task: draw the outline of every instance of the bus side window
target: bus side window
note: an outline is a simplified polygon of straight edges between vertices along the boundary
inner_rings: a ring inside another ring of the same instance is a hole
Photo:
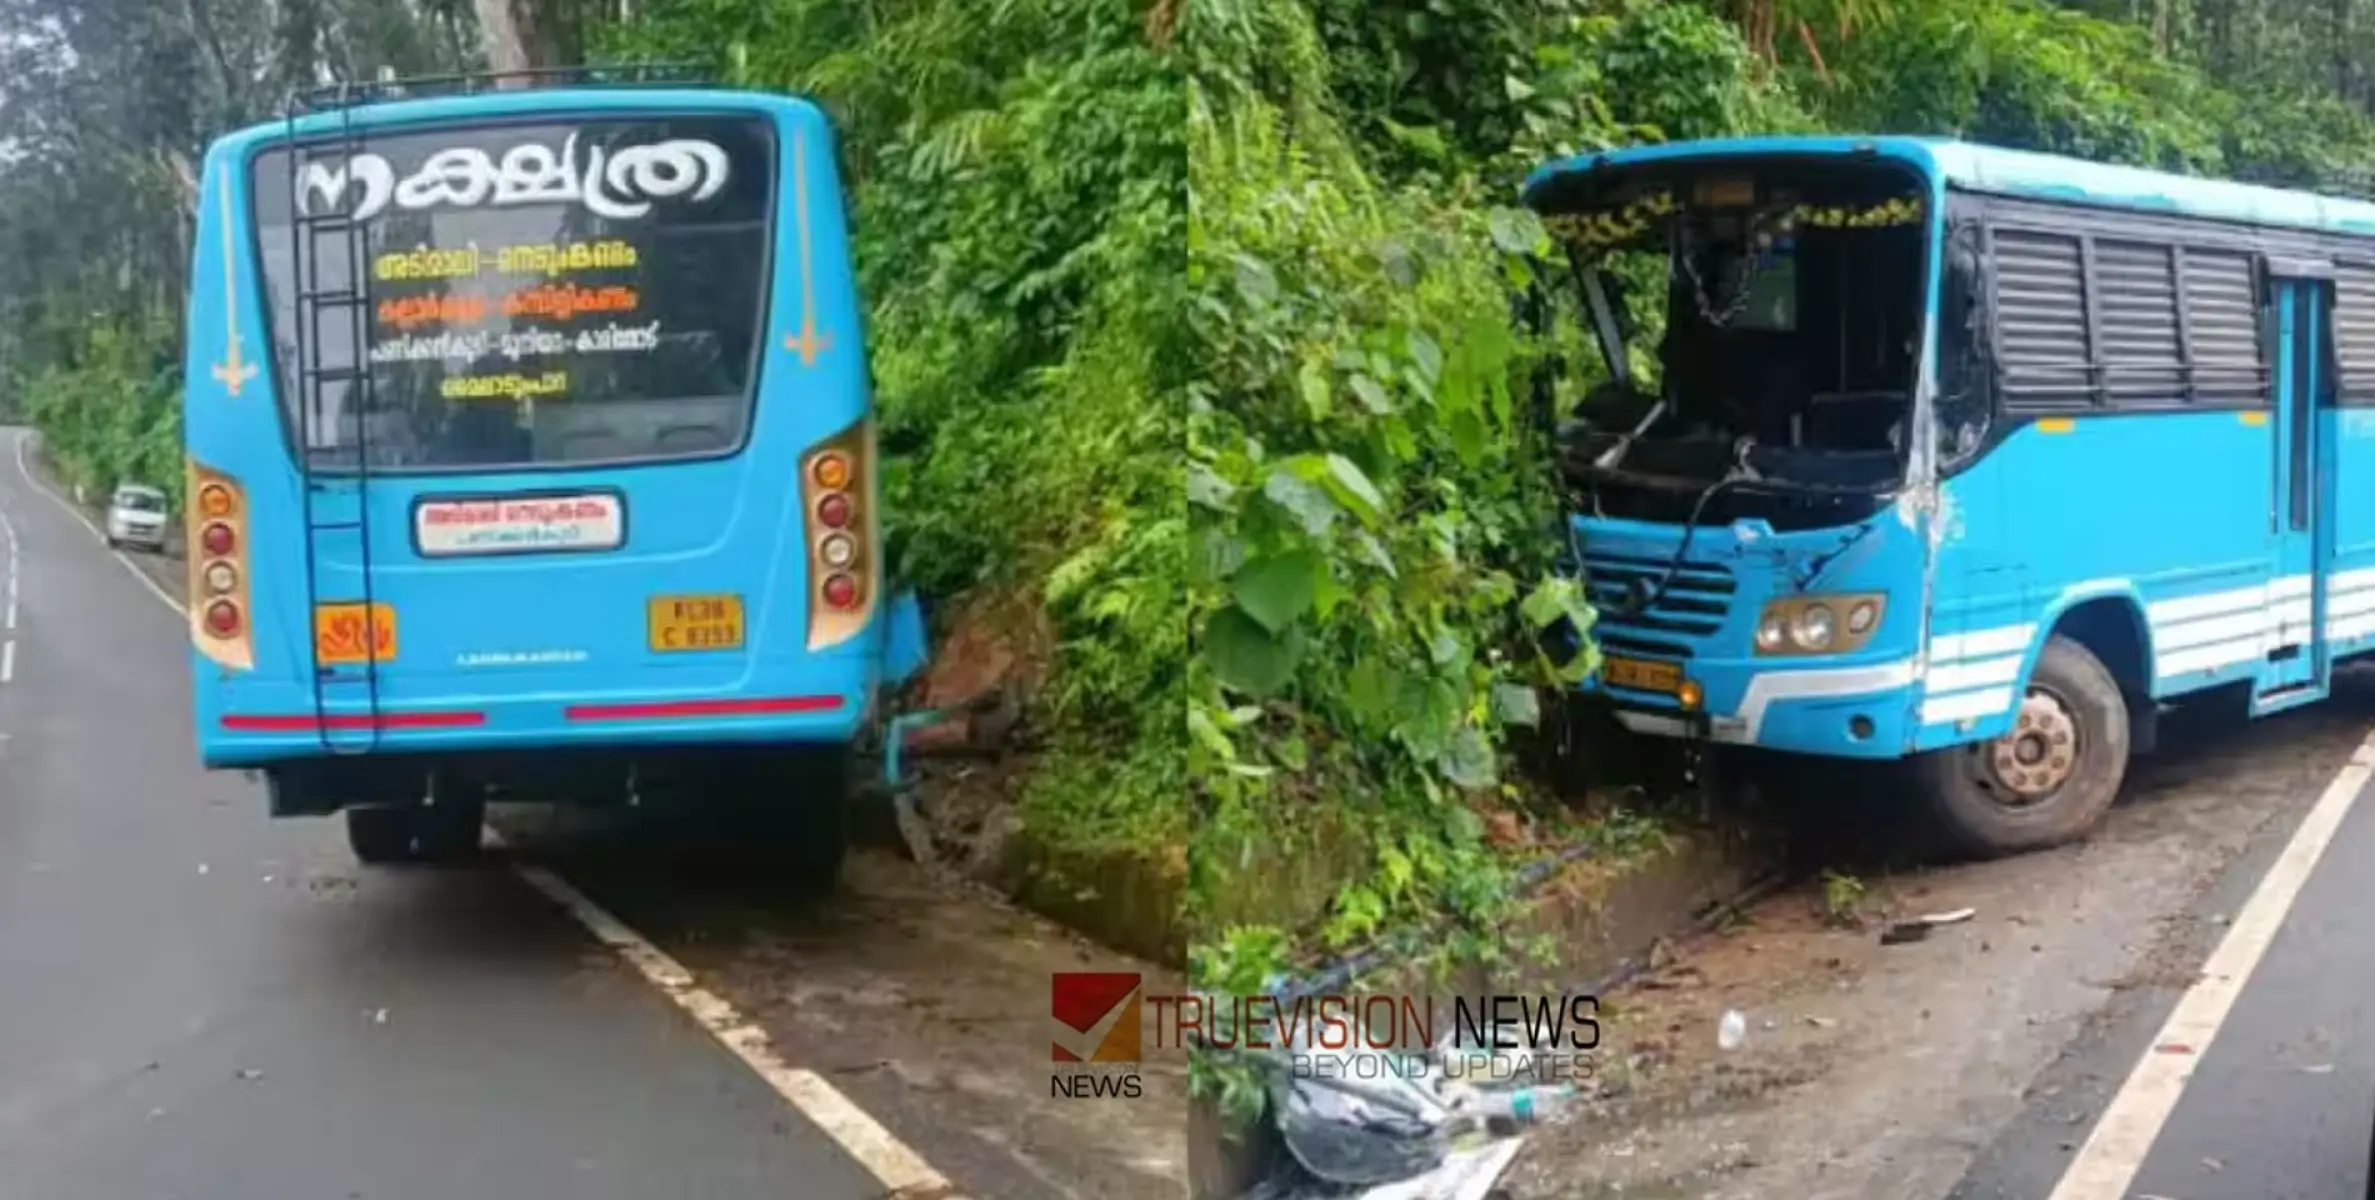
[[[1940,465],[1951,467],[1973,456],[1985,442],[1994,410],[1993,364],[1990,359],[1986,297],[1986,268],[1982,254],[1980,226],[1973,220],[1956,224],[1949,238],[1940,307],[1938,386],[1935,410]]]

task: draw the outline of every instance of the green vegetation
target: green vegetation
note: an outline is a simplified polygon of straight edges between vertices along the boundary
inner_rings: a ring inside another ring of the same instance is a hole
[[[1529,385],[1546,378],[1569,405],[1595,381],[1566,334],[1511,336],[1510,302],[1534,283],[1535,226],[1507,209],[1523,171],[1553,154],[1637,141],[1804,129],[1933,133],[2333,191],[2355,191],[2375,153],[2370,82],[2356,52],[2375,41],[2375,13],[2347,1],[2306,16],[2267,0],[1726,0],[1211,0],[1191,6],[1191,164],[1198,330],[1214,347],[1189,420],[1196,582],[1189,604],[1202,655],[1190,675],[1203,974],[1245,988],[1296,958],[1444,914],[1485,932],[1503,912],[1509,868],[1530,849],[1511,817],[1545,809],[1508,770],[1513,730],[1542,709],[1523,690],[1554,675],[1529,628],[1577,601],[1544,585],[1554,507],[1543,477],[1543,415],[1528,409]],[[1247,902],[1272,847],[1325,843],[1329,861],[1354,862],[1316,922]]]
[[[1044,606],[1060,647],[1040,718],[1052,741],[1024,789],[1024,817],[1040,836],[1072,848],[1179,848],[1187,835],[1186,789],[1177,724],[1188,633],[1177,613],[1187,567],[1179,421],[1196,351],[1183,332],[1186,226],[1179,76],[1165,48],[1169,27],[1132,0],[917,0],[869,5],[718,0],[703,4],[649,4],[607,40],[611,54],[680,60],[718,56],[737,83],[813,94],[835,114],[854,191],[854,216],[885,447],[893,451],[886,496],[901,570],[950,609],[981,588]]]

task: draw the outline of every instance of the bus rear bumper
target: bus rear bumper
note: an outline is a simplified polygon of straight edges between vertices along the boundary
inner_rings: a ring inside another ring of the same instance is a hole
[[[1617,722],[1635,734],[1696,739],[1803,754],[1871,760],[1895,759],[1905,755],[1914,731],[1911,714],[1918,697],[1917,675],[1911,659],[1860,665],[1793,669],[1726,669],[1715,663],[1697,664],[1689,675],[1705,689],[1703,709],[1687,711],[1669,696],[1589,685],[1588,692],[1605,704]]]
[[[283,706],[261,705],[225,711],[200,733],[198,751],[204,767],[233,770],[338,753],[419,754],[771,744],[844,744],[854,741],[870,715],[871,693],[855,691],[622,699],[521,699],[429,707],[384,704],[376,715],[351,704],[330,709],[326,730],[305,701]]]

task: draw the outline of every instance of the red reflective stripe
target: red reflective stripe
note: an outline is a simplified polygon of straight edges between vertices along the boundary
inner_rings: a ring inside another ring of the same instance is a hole
[[[750,699],[727,699],[669,702],[575,705],[565,708],[565,718],[575,721],[627,720],[660,718],[753,715],[833,711],[844,707],[844,697],[835,695]]]
[[[312,732],[327,728],[331,730],[381,730],[473,727],[485,725],[486,717],[481,711],[384,713],[375,718],[365,715],[333,714],[319,718],[313,715],[226,715],[221,718],[222,728],[243,732]]]

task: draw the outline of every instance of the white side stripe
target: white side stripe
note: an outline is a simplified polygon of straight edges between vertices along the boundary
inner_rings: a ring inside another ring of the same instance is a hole
[[[2009,686],[1928,698],[1922,702],[1919,721],[1925,725],[1944,723],[1999,715],[2013,705],[2013,691]]]
[[[2154,627],[2154,646],[2163,654],[2192,647],[2254,639],[2274,629],[2273,612],[2245,612]]]
[[[2159,655],[2157,659],[2155,674],[2160,679],[2230,666],[2260,658],[2277,646],[2272,638],[2263,636],[2242,640],[2217,643]]]
[[[2327,604],[2328,619],[2375,611],[2375,588],[2350,593],[2331,596]]]
[[[1929,661],[1934,665],[2025,652],[2035,637],[2037,627],[2033,624],[2020,624],[1932,637]]]
[[[2023,661],[2023,655],[2013,654],[2002,657],[1968,661],[1933,667],[1929,673],[1926,690],[1932,696],[1948,693],[2009,684],[2018,678]]]

